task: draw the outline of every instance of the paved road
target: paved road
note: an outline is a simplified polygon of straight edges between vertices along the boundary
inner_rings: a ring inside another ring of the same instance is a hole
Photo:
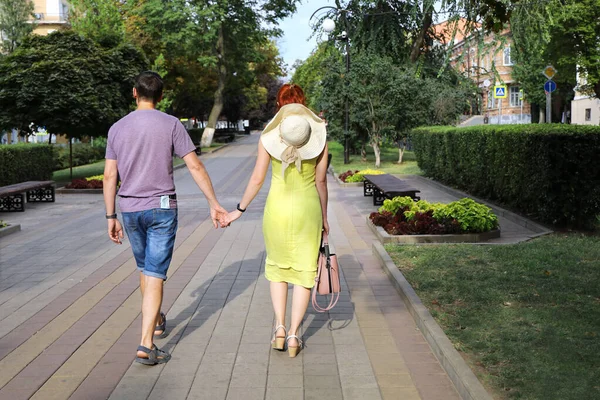
[[[361,197],[358,188],[341,188],[330,179],[330,220],[332,240],[342,266],[344,295],[334,310],[326,314],[309,313],[301,331],[308,347],[295,359],[289,359],[286,353],[271,351],[269,345],[273,321],[267,282],[263,276],[265,252],[262,236],[262,211],[268,190],[267,183],[244,217],[226,229],[214,230],[210,224],[206,203],[185,168],[175,172],[180,211],[180,222],[174,257],[166,284],[164,308],[168,316],[169,337],[156,343],[172,352],[173,358],[167,365],[148,367],[133,363],[139,338],[140,300],[135,264],[126,241],[121,247],[108,241],[101,195],[58,195],[56,204],[30,204],[25,213],[2,214],[5,221],[22,223],[22,232],[0,239],[0,399],[225,399],[347,399],[458,400],[457,393],[412,320],[403,303],[371,253],[372,235],[364,223],[369,199]],[[253,167],[258,135],[252,135],[214,154],[203,156],[222,204],[231,209],[239,201]]]

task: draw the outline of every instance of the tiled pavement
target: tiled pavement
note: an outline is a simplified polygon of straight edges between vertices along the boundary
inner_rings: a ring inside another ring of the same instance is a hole
[[[59,195],[55,204],[31,204],[25,213],[2,214],[4,220],[21,223],[23,231],[0,239],[0,399],[220,399],[352,399],[457,400],[458,395],[371,252],[372,235],[364,223],[369,200],[358,196],[359,188],[341,188],[330,180],[330,219],[332,241],[342,266],[344,292],[337,306],[328,314],[316,314],[310,307],[302,333],[307,346],[296,359],[289,359],[286,353],[271,351],[269,344],[273,320],[267,280],[262,276],[265,257],[260,214],[268,191],[268,183],[243,217],[226,229],[214,230],[207,219],[207,207],[186,169],[175,171],[181,219],[174,257],[166,284],[163,310],[167,311],[170,335],[157,343],[174,354],[167,365],[148,367],[133,363],[140,327],[138,276],[128,243],[117,247],[107,240],[101,195]],[[258,135],[254,135],[214,154],[203,156],[222,204],[231,209],[239,201],[253,167]]]

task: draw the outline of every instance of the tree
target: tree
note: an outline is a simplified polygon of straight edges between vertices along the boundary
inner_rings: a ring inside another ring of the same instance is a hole
[[[590,95],[600,96],[600,70],[598,66],[600,51],[597,40],[600,35],[600,3],[596,0],[552,0],[545,3],[524,4],[516,7],[511,19],[511,26],[514,42],[514,56],[516,60],[513,75],[522,85],[530,102],[539,105],[545,105],[545,94],[542,88],[546,79],[541,73],[547,65],[552,64],[558,71],[555,80],[559,90],[553,94],[555,110],[560,110],[561,106],[566,106],[573,97],[573,88],[578,87],[577,74],[585,78],[587,84],[579,86],[578,90]]]
[[[30,22],[34,17],[33,13],[34,9],[34,3],[30,0],[0,0],[0,53],[12,53],[33,30],[36,26]]]
[[[0,61],[0,129],[16,128],[23,132],[31,133],[39,128],[44,128],[50,133],[66,135],[71,138],[106,135],[111,124],[130,111],[133,101],[131,93],[136,75],[147,66],[147,60],[137,49],[129,45],[106,48],[71,31],[59,31],[46,36],[31,36],[13,53]]]
[[[123,15],[126,3],[118,0],[69,0],[70,9],[69,14],[69,21],[73,30],[100,43],[113,44],[117,44],[123,42],[125,38],[125,27]]]

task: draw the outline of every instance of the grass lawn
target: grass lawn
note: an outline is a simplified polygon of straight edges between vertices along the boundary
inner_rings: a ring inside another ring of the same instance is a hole
[[[210,147],[203,147],[201,148],[201,152],[204,153],[212,150],[212,151],[216,150],[216,149],[224,146],[226,144],[220,143],[212,143]]]
[[[73,167],[73,179],[82,179],[84,178],[103,174],[104,170],[105,161],[104,160],[91,164],[75,167]],[[52,178],[57,184],[66,184],[71,182],[70,175],[70,170],[68,167],[67,169],[59,170],[54,172]],[[173,165],[176,166],[184,163],[183,159],[178,158],[174,158]]]
[[[386,249],[455,346],[497,399],[516,399],[571,400],[600,399],[600,237],[571,233],[550,235],[517,245],[477,246],[473,245],[419,246],[386,245]]]
[[[422,173],[417,164],[414,153],[407,151],[404,155],[402,164],[397,164],[399,154],[397,147],[384,147],[381,151],[381,165],[378,169],[390,174],[406,174],[421,175]],[[375,169],[375,156],[371,147],[367,147],[368,152],[366,162],[361,161],[360,155],[350,155],[350,164],[344,164],[344,158],[343,145],[337,142],[329,141],[329,152],[333,155],[331,164],[334,170],[338,175],[348,170],[361,170],[369,168]]]

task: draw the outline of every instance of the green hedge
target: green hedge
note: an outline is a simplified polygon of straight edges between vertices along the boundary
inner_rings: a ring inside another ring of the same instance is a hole
[[[50,180],[55,166],[55,161],[53,148],[49,145],[45,144],[15,144],[11,145],[0,145],[0,186],[4,186],[17,183],[33,180]]]
[[[86,143],[78,143],[72,145],[72,149],[73,167],[94,163],[105,158],[106,149],[104,145],[92,146]],[[56,169],[63,169],[71,167],[69,162],[70,154],[69,145],[64,146],[55,146]]]
[[[443,127],[426,127],[413,130],[411,136],[418,164],[427,176],[475,195],[499,202],[541,221],[559,226],[568,226],[584,228],[592,227],[600,213],[600,127],[552,124],[532,124],[528,125],[479,126],[465,128]]]

